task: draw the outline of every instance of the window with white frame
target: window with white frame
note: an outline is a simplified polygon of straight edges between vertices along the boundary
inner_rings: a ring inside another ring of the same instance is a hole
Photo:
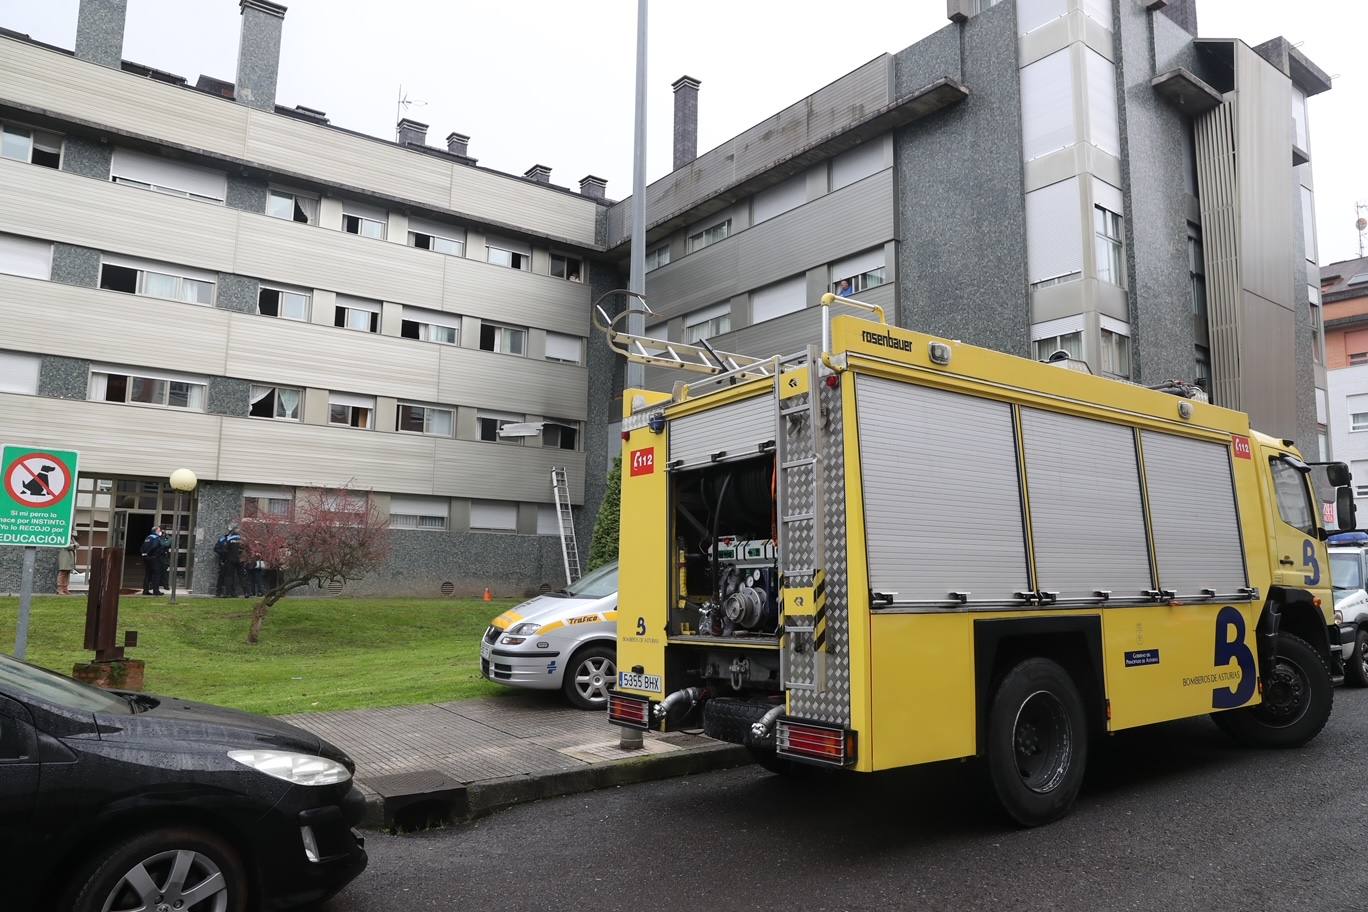
[[[580,426],[579,422],[566,419],[554,418],[547,418],[543,424],[542,433],[542,443],[543,447],[567,450],[577,450],[578,446]]]
[[[831,162],[831,190],[835,191],[872,175],[888,167],[889,163],[885,161],[885,139],[881,137],[870,140],[855,148],[837,155]]]
[[[37,394],[41,357],[32,354],[8,351],[0,351],[0,393]]]
[[[1124,287],[1124,256],[1122,218],[1119,214],[1097,204],[1094,208],[1094,217],[1095,251],[1097,275],[1099,280]]]
[[[481,441],[521,445],[524,438],[520,437],[500,437],[500,432],[506,425],[524,422],[525,416],[478,409],[476,418],[478,437]]]
[[[1355,460],[1350,463],[1351,476],[1353,480],[1355,496],[1361,498],[1368,497],[1368,460]]]
[[[731,219],[726,219],[711,226],[689,235],[686,241],[686,253],[691,253],[721,241],[730,236],[731,224]]]
[[[281,386],[251,385],[250,390],[249,417],[291,421],[299,421],[302,392],[299,388]]]
[[[1368,431],[1368,395],[1351,395],[1346,398],[1346,408],[1350,418],[1350,431],[1355,432],[1361,432]]]
[[[459,345],[461,318],[456,314],[404,306],[402,311],[401,336],[406,338],[449,345]]]
[[[1309,142],[1307,124],[1306,94],[1294,85],[1292,91],[1292,99],[1294,131],[1294,142],[1299,149],[1309,152]]]
[[[1023,147],[1024,161],[1030,161],[1076,144],[1079,139],[1073,104],[1074,82],[1070,50],[1066,48],[1027,65],[1020,70]]]
[[[880,247],[835,263],[831,266],[831,290],[839,296],[847,296],[885,284],[885,261],[884,248]]]
[[[554,504],[537,504],[537,535],[554,535],[559,536],[561,532],[558,512]]]
[[[338,294],[335,307],[334,326],[364,332],[379,333],[379,322],[382,308],[380,302],[346,296]]]
[[[1088,139],[1097,148],[1114,156],[1120,156],[1120,147],[1115,65],[1092,49],[1084,47],[1084,53],[1088,119]]]
[[[1300,186],[1300,197],[1302,217],[1304,252],[1305,259],[1314,265],[1318,259],[1315,226],[1315,219],[1313,195],[1312,191],[1305,186]]]
[[[1200,228],[1190,223],[1188,224],[1187,251],[1189,267],[1191,304],[1194,317],[1204,322],[1208,320],[1204,255]]]
[[[1039,361],[1047,361],[1056,351],[1065,351],[1070,359],[1084,360],[1084,347],[1083,340],[1084,318],[1079,314],[1063,318],[1032,324],[1031,335],[1034,358]]]
[[[698,310],[684,316],[684,337],[686,342],[693,343],[729,332],[731,328],[731,306],[729,302],[726,302]]]
[[[207,202],[222,203],[226,197],[226,174],[222,171],[117,146],[112,153],[110,176],[112,182],[170,195]]]
[[[667,265],[670,261],[670,245],[667,243],[647,251],[645,258],[645,270],[649,272],[660,267]]]
[[[1321,296],[1319,288],[1313,285],[1308,285],[1307,289],[1312,335],[1313,359],[1316,364],[1325,364],[1324,333],[1322,319]]]
[[[1101,372],[1105,375],[1120,379],[1129,379],[1131,371],[1130,366],[1130,350],[1129,325],[1124,322],[1101,316],[1100,343],[1101,350],[1100,365]]]
[[[263,315],[298,321],[306,321],[310,320],[311,302],[311,294],[304,291],[273,287],[262,286],[259,291],[258,300],[258,312]]]
[[[422,219],[418,217],[410,217],[408,227],[408,242],[410,246],[453,256],[465,256],[465,229],[457,226]]]
[[[442,531],[447,529],[449,520],[449,502],[448,498],[405,495],[391,495],[390,502],[389,527],[395,529],[430,531]]]
[[[584,276],[583,263],[579,258],[561,254],[551,253],[550,260],[551,276],[578,283],[583,282]]]
[[[486,239],[486,261],[491,264],[523,271],[530,271],[531,265],[531,246],[511,239],[489,236]]]
[[[1083,261],[1083,230],[1080,215],[1080,186],[1078,178],[1074,177],[1028,192],[1025,196],[1028,281],[1033,289],[1077,280],[1081,277]]]
[[[6,121],[0,121],[0,158],[34,164],[54,169],[60,168],[63,138],[57,134]]]
[[[93,400],[145,406],[203,411],[206,399],[207,379],[197,376],[147,370],[142,368],[128,368],[92,366],[88,399]]]
[[[546,359],[565,363],[580,364],[583,360],[584,340],[578,336],[548,331],[546,335]]]
[[[756,324],[791,313],[803,310],[807,303],[806,275],[798,275],[751,292],[751,323]]]
[[[244,487],[241,516],[246,519],[285,519],[291,516],[295,493],[291,487],[248,485]]]
[[[329,423],[338,426],[347,426],[360,429],[370,429],[373,425],[373,416],[375,405],[375,398],[339,392],[329,392]]]
[[[266,207],[266,214],[275,218],[313,225],[318,225],[319,197],[274,187],[269,189]]]
[[[471,500],[470,505],[470,528],[474,531],[516,532],[518,508],[517,502],[486,500]]]
[[[400,432],[414,433],[451,438],[454,426],[454,409],[408,403],[399,403],[397,407],[396,422],[396,430]]]
[[[525,329],[486,322],[482,322],[480,328],[480,346],[481,350],[518,355],[525,355],[527,331]]]
[[[0,234],[0,273],[17,276],[47,280],[50,276],[53,245],[48,242],[22,236],[7,234]]]
[[[327,491],[320,496],[319,505],[322,512],[338,519],[345,523],[352,522],[360,523],[369,510],[369,494],[347,491]]]
[[[109,290],[201,305],[211,305],[213,301],[216,276],[212,273],[166,264],[157,264],[106,255],[102,259],[100,279],[100,287]]]
[[[1348,354],[1348,364],[1354,366],[1368,364],[1368,352],[1352,352]]]
[[[341,227],[344,232],[374,239],[385,239],[387,229],[388,211],[384,208],[354,201],[343,201],[342,206],[342,218]]]
[[[752,199],[752,225],[761,223],[795,208],[806,202],[806,173],[799,173],[774,186],[757,192]]]

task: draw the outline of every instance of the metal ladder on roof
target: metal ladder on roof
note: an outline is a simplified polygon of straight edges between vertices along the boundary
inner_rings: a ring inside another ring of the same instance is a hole
[[[563,562],[567,585],[574,584],[581,576],[580,561],[565,466],[554,466],[551,470],[552,489],[559,529]]]
[[[781,683],[786,689],[818,692],[826,690],[825,542],[819,392],[821,385],[819,353],[810,351],[806,360],[807,390],[802,392],[794,372],[775,371],[776,465],[775,488],[784,631],[781,647]]]

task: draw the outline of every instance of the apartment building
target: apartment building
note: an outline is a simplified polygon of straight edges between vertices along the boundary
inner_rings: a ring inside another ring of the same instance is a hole
[[[586,176],[578,193],[554,186],[544,165],[516,177],[478,166],[464,135],[452,133],[441,149],[426,145],[426,126],[406,119],[392,143],[333,127],[322,111],[276,105],[275,88],[284,7],[264,0],[241,0],[241,42],[235,83],[204,77],[195,82],[121,59],[125,0],[82,0],[74,52],[0,34],[0,355],[0,439],[78,449],[82,457],[77,523],[80,568],[94,546],[129,542],[125,585],[140,585],[137,544],[155,523],[171,528],[178,509],[166,478],[181,466],[197,473],[199,489],[179,506],[180,584],[205,592],[216,582],[212,544],[239,517],[285,513],[301,490],[347,484],[359,493],[337,510],[372,508],[389,517],[396,545],[389,566],[355,589],[396,593],[519,592],[564,582],[549,472],[565,467],[574,504],[584,504],[589,306],[595,282],[617,283],[610,267],[591,262],[606,215],[603,180]],[[0,549],[0,591],[17,589],[18,549]],[[51,591],[55,561],[43,552],[38,586]],[[531,437],[500,434],[508,423],[531,425]]]
[[[598,505],[621,411],[622,365],[590,331],[589,304],[627,275],[630,201],[608,202],[603,181],[586,176],[578,193],[554,186],[540,164],[518,177],[479,167],[461,133],[428,147],[425,125],[405,120],[391,143],[336,128],[317,110],[276,104],[275,81],[283,6],[244,0],[237,80],[185,80],[120,58],[124,0],[82,0],[75,53],[0,36],[0,119],[7,129],[0,164],[0,300],[16,330],[0,340],[0,438],[70,444],[84,453],[82,548],[137,533],[175,508],[163,479],[184,464],[203,479],[181,537],[191,553],[182,571],[196,589],[209,585],[212,539],[235,516],[285,510],[297,490],[349,481],[392,518],[398,546],[391,566],[358,588],[410,593],[529,588],[557,581],[560,560],[550,508],[549,467],[566,465],[583,530]],[[766,356],[817,342],[820,294],[832,290],[883,305],[898,325],[1036,358],[1062,349],[1100,374],[1151,385],[1172,378],[1201,382],[1216,402],[1249,411],[1261,430],[1297,439],[1310,454],[1329,449],[1307,98],[1331,87],[1327,75],[1281,37],[1253,48],[1236,39],[1196,38],[1196,0],[947,0],[948,25],[897,53],[881,55],[709,151],[696,148],[703,84],[688,75],[675,82],[674,170],[647,187],[647,289],[653,334]],[[540,436],[509,439],[498,432],[507,422],[540,424]],[[15,586],[17,557],[0,552],[0,590]],[[648,384],[668,387],[672,371],[648,369]]]
[[[1360,522],[1368,518],[1368,256],[1329,264],[1320,268],[1320,286],[1325,318],[1325,361],[1327,368],[1327,398],[1323,420],[1328,422],[1334,459],[1349,463],[1353,475]]]
[[[793,351],[818,339],[819,294],[835,290],[884,306],[899,325],[1039,359],[1062,349],[1103,375],[1150,384],[1174,378],[1200,382],[1216,402],[1248,411],[1262,430],[1297,439],[1312,454],[1325,445],[1316,403],[1324,398],[1307,97],[1329,89],[1329,77],[1281,37],[1253,49],[1239,40],[1198,38],[1193,0],[949,0],[949,25],[900,52],[882,55],[701,156],[694,153],[700,82],[687,76],[676,83],[675,171],[648,186],[647,296],[657,314],[652,331],[680,342],[708,338],[717,348],[754,355]],[[608,253],[625,262],[631,228],[630,202],[623,200],[608,210]],[[647,371],[654,385],[676,380],[670,370]]]

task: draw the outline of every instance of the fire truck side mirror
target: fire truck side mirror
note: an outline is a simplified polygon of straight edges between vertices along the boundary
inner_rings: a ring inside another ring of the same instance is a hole
[[[1336,494],[1336,512],[1337,524],[1340,531],[1352,531],[1357,528],[1356,513],[1356,506],[1352,487],[1346,486],[1337,487]]]
[[[1342,462],[1335,462],[1333,463],[1325,463],[1326,477],[1328,482],[1336,487],[1351,485],[1351,474],[1347,465]]]

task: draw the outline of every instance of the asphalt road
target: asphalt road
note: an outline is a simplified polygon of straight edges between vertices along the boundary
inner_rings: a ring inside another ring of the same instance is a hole
[[[1019,831],[1003,822],[975,765],[955,763],[869,776],[846,774],[802,783],[750,768],[626,787],[522,806],[473,823],[406,837],[369,835],[370,868],[326,909],[330,912],[386,912],[390,910],[705,910],[1088,910],[1314,910],[1324,912],[1364,908],[1368,876],[1368,691],[1339,689],[1331,723],[1303,750],[1275,752],[1237,749],[1204,718],[1118,734],[1094,743],[1087,782],[1073,815],[1049,827]]]

